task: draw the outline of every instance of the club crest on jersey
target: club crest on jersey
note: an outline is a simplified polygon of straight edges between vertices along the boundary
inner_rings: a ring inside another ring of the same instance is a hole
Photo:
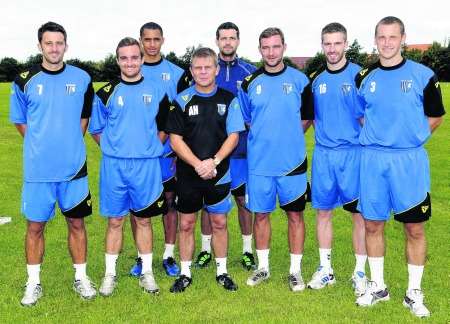
[[[164,73],[161,73],[162,80],[164,81],[168,81],[172,78],[171,77],[170,73],[162,72]]]
[[[293,89],[293,85],[290,83],[283,83],[283,91],[286,95],[287,94],[291,93]]]
[[[348,95],[351,91],[352,87],[352,85],[347,83],[343,83],[345,84],[342,84],[341,88],[344,95]]]
[[[406,93],[410,91],[412,87],[412,80],[401,80],[401,88],[402,92]]]
[[[236,81],[237,90],[238,89],[240,89],[242,84],[242,81]]]
[[[225,114],[226,110],[226,105],[224,104],[217,104],[217,110],[219,114],[219,115],[223,116]]]
[[[74,93],[75,93],[76,89],[76,84],[66,84],[66,92],[69,96],[70,95]]]
[[[145,105],[150,105],[150,104],[152,100],[152,95],[147,94],[143,94],[143,101]]]
[[[261,85],[257,85],[256,88],[256,93],[257,95],[261,94],[262,90],[262,86]]]
[[[194,116],[198,115],[198,105],[191,105],[193,106],[189,106],[188,113],[189,116]]]

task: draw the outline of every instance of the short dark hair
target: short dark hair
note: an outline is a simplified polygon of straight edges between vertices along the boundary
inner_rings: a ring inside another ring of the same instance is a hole
[[[322,29],[321,34],[322,42],[324,34],[335,33],[341,32],[344,36],[344,39],[347,40],[347,31],[345,27],[341,24],[337,22],[333,22],[328,24]]]
[[[191,57],[191,66],[194,59],[195,58],[201,58],[212,57],[214,61],[214,64],[217,65],[218,63],[217,59],[217,55],[213,49],[206,47],[200,47],[196,49],[195,49]]]
[[[231,22],[225,22],[218,26],[218,27],[216,31],[216,38],[218,41],[219,37],[219,34],[220,30],[234,29],[236,32],[238,40],[240,36],[240,34],[239,29],[237,25]]]
[[[405,28],[404,24],[399,18],[392,16],[388,16],[383,18],[377,23],[377,24],[375,28],[375,37],[377,34],[377,30],[380,24],[381,25],[387,25],[398,24],[400,27],[401,36],[405,34]]]
[[[145,29],[155,30],[159,30],[161,34],[161,36],[163,36],[163,32],[162,27],[158,24],[154,22],[148,22],[141,26],[140,30],[140,34],[141,38]]]
[[[267,38],[278,35],[281,37],[282,45],[285,42],[284,35],[281,29],[276,27],[271,27],[267,28],[260,34],[259,39],[259,45],[261,45],[261,41],[263,38]]]
[[[132,46],[136,45],[139,48],[141,57],[142,58],[144,54],[139,42],[135,39],[131,37],[126,37],[122,39],[121,39],[118,44],[116,48],[116,58],[118,58],[118,53],[119,49],[123,47]]]
[[[51,32],[58,32],[62,33],[64,37],[64,41],[66,42],[67,36],[67,34],[63,26],[54,22],[49,21],[41,26],[38,30],[38,38],[39,44],[42,40],[43,36],[44,33],[48,31]]]

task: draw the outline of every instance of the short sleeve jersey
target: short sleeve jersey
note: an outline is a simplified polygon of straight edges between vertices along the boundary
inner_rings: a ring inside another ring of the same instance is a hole
[[[191,150],[195,156],[201,160],[214,157],[230,134],[239,132],[245,129],[244,123],[237,99],[229,92],[223,89],[217,87],[209,94],[200,93],[192,86],[179,94],[170,110],[166,131],[175,134],[182,136],[184,141]],[[177,161],[177,173],[196,178],[198,176],[193,167],[189,165],[179,158]],[[220,178],[229,170],[229,156],[221,162],[217,168],[218,173],[217,177]]]
[[[256,67],[249,63],[237,57],[232,61],[224,61],[219,56],[218,61],[220,68],[219,73],[216,78],[216,82],[218,86],[233,93],[233,95],[237,96],[237,92],[241,85],[244,78],[256,71]],[[239,133],[239,141],[237,146],[230,157],[235,158],[245,158],[247,154],[247,143],[248,131],[244,131]]]
[[[286,66],[278,73],[269,73],[262,68],[245,78],[238,93],[239,101],[245,122],[250,125],[247,149],[248,168],[250,174],[268,176],[280,176],[288,174],[300,167],[306,156],[304,135],[301,120],[314,120],[314,115],[311,90],[308,78],[301,72],[291,67]]]
[[[362,103],[364,114],[364,124],[359,138],[361,145],[394,149],[415,148],[423,145],[431,134],[427,117],[439,117],[445,114],[439,83],[432,70],[418,63],[404,59],[398,65],[390,67],[383,67],[379,62],[367,69],[363,69],[356,77],[356,83],[359,90],[359,96]]]
[[[108,83],[97,91],[89,130],[91,134],[101,133],[100,144],[103,154],[113,157],[122,158],[151,158],[160,157],[163,152],[163,147],[158,136],[158,130],[163,130],[169,110],[169,103],[167,96],[159,86],[144,77],[135,82],[127,82],[123,80]]]
[[[87,174],[85,145],[80,124],[80,118],[90,118],[94,93],[90,77],[85,71],[70,65],[65,64],[60,71],[50,71],[38,65],[18,75],[12,85],[10,105],[10,122],[17,124],[26,124],[23,150],[24,164],[24,180],[28,182],[56,182],[67,181]]]
[[[362,116],[360,106],[360,102],[357,96],[357,91],[355,83],[355,78],[360,69],[359,66],[349,61],[340,69],[332,71],[326,67],[311,74],[312,90],[314,100],[315,134],[316,145],[332,148],[349,146],[354,145],[359,145],[359,135],[361,128],[359,120]]]
[[[154,63],[149,63],[145,62],[142,66],[142,73],[145,78],[153,81],[163,88],[171,102],[176,98],[177,94],[189,87],[191,79],[189,75],[180,67],[167,60],[162,58],[162,59]],[[164,156],[168,156],[172,154],[172,150],[170,146],[170,142],[168,139],[164,145]]]

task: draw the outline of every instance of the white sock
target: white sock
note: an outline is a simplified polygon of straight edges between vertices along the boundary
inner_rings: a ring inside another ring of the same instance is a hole
[[[221,275],[222,274],[226,274],[227,272],[227,257],[223,257],[225,258],[215,258],[217,267],[217,276]]]
[[[371,275],[371,280],[375,282],[377,286],[378,289],[381,290],[385,289],[386,287],[384,280],[384,257],[368,257],[368,261]]]
[[[191,278],[191,267],[192,261],[180,261],[180,266],[181,268],[180,275],[184,275],[190,278]]]
[[[292,254],[291,252],[290,257],[290,271],[289,269],[290,274],[301,273],[301,263],[303,255],[304,254]]]
[[[248,235],[242,235],[243,245],[243,254],[249,252],[247,253],[252,253],[252,234]]]
[[[73,264],[73,266],[75,270],[75,280],[81,280],[86,278],[87,277],[86,270],[86,263],[82,263],[84,264]]]
[[[27,271],[28,277],[27,284],[40,284],[40,268],[41,264],[37,264],[31,265],[27,264]]]
[[[321,268],[322,266],[324,270],[331,270],[331,249],[325,249],[319,248],[320,264]]]
[[[163,260],[164,260],[170,257],[174,258],[174,249],[175,245],[173,244],[167,244],[166,242],[165,246],[165,250],[163,256]]]
[[[359,272],[365,273],[365,265],[367,257],[367,255],[363,255],[355,254],[356,264],[355,263],[354,273],[355,275],[358,271]]]
[[[209,253],[211,253],[211,241],[212,235],[205,235],[201,234],[201,251],[205,251]]]
[[[408,291],[414,289],[422,290],[421,289],[421,282],[424,269],[424,265],[414,265],[408,264],[408,273],[409,277],[408,284]]]
[[[152,253],[147,253],[149,254],[141,254],[140,256],[142,260],[142,274],[146,273],[147,272],[152,272]]]
[[[260,250],[256,249],[256,253],[258,258],[258,269],[266,269],[268,272],[269,270],[269,253],[270,249],[268,249]]]
[[[111,254],[105,253],[105,276],[107,275],[111,275],[116,276],[116,263],[118,258],[118,254]]]

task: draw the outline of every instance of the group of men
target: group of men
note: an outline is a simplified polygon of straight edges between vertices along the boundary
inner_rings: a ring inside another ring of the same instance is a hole
[[[39,273],[44,251],[44,226],[53,215],[56,201],[67,221],[69,230],[69,246],[75,269],[74,290],[84,299],[96,297],[96,289],[86,274],[86,234],[83,218],[92,213],[83,136],[87,128],[102,150],[100,174],[100,214],[108,218],[105,248],[105,274],[98,292],[104,296],[112,296],[117,284],[116,264],[122,245],[122,230],[125,218],[129,213],[138,256],[130,273],[139,277],[139,285],[148,293],[160,292],[152,271],[152,217],[162,214],[166,241],[162,264],[167,274],[176,278],[169,291],[175,293],[183,292],[193,283],[191,271],[194,250],[196,214],[202,212],[202,248],[194,264],[202,269],[212,260],[211,244],[217,266],[216,281],[228,291],[239,289],[227,269],[228,232],[226,215],[232,208],[231,195],[235,196],[243,242],[241,265],[252,272],[246,284],[254,287],[270,278],[269,256],[271,235],[270,213],[276,209],[276,200],[287,215],[290,258],[288,285],[292,291],[323,288],[336,282],[331,262],[332,230],[332,210],[340,206],[351,213],[354,225],[352,239],[356,262],[351,278],[358,306],[371,306],[390,297],[383,278],[384,246],[384,225],[393,210],[395,220],[404,223],[409,280],[403,303],[415,316],[424,317],[430,314],[423,302],[421,284],[426,252],[424,223],[431,215],[429,167],[424,144],[441,121],[444,110],[438,81],[430,69],[401,57],[401,48],[405,40],[404,24],[397,17],[384,17],[375,27],[375,39],[380,61],[365,70],[346,59],[347,31],[340,23],[331,23],[322,28],[321,39],[327,65],[308,76],[282,62],[286,46],[283,33],[279,28],[267,28],[258,37],[263,66],[258,69],[236,57],[240,29],[229,21],[217,27],[216,38],[219,54],[208,48],[198,48],[193,53],[189,73],[162,58],[160,50],[164,42],[162,27],[155,23],[143,24],[139,40],[127,37],[120,41],[116,50],[121,79],[109,82],[95,93],[89,76],[84,72],[62,62],[66,46],[66,32],[62,26],[51,22],[44,24],[38,31],[39,48],[43,56],[42,64],[20,74],[13,84],[10,118],[24,138],[24,178],[22,210],[28,221],[26,237],[27,280],[22,305],[33,306],[42,295]],[[312,205],[317,211],[316,228],[321,264],[306,285],[301,271],[305,235],[304,211],[307,198],[307,161],[304,134],[312,124],[315,129],[315,144],[311,177]],[[180,268],[175,261],[174,247],[178,232]],[[258,263],[256,267],[252,247],[252,226]],[[371,280],[366,277],[365,264],[368,258]]]

